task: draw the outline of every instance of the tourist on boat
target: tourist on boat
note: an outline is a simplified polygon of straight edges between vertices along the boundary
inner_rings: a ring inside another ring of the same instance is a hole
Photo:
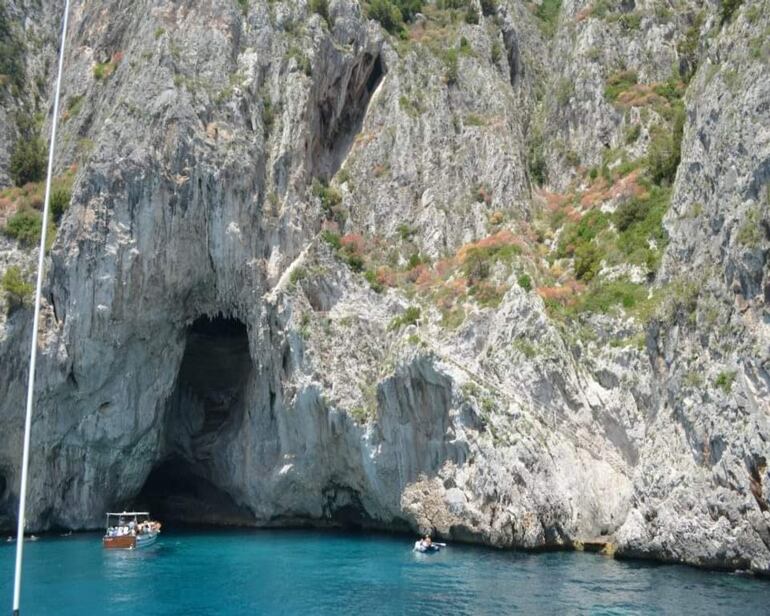
[[[426,549],[430,549],[432,545],[432,540],[429,534],[426,534],[421,541],[421,543],[422,547]]]

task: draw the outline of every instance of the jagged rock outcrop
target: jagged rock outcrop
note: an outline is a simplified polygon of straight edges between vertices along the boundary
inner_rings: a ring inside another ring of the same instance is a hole
[[[108,508],[141,502],[169,517],[223,524],[357,524],[387,528],[433,529],[444,537],[506,547],[569,547],[590,539],[612,543],[619,554],[770,573],[768,251],[770,247],[770,121],[766,1],[745,4],[729,16],[711,3],[683,1],[675,12],[652,2],[564,2],[558,14],[513,0],[454,10],[428,5],[395,37],[367,17],[367,5],[336,0],[317,15],[304,2],[212,2],[73,4],[58,169],[78,164],[70,207],[58,222],[47,273],[29,502],[29,528],[95,528]],[[0,418],[0,527],[11,526],[15,513],[31,310],[6,296],[0,306]],[[26,78],[50,83],[53,45],[34,48],[33,40],[55,40],[58,4],[10,3],[6,14],[27,45]],[[7,224],[28,193],[3,192],[0,267],[30,273],[36,252],[7,231]],[[0,107],[2,134],[23,102],[44,113],[48,101],[5,90]],[[0,183],[9,184],[7,157],[0,157]]]

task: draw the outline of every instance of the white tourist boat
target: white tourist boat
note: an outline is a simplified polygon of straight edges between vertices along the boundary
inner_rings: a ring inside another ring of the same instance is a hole
[[[106,531],[103,540],[103,546],[108,549],[136,549],[152,545],[160,533],[161,523],[151,520],[149,512],[124,512],[117,513],[107,513]]]

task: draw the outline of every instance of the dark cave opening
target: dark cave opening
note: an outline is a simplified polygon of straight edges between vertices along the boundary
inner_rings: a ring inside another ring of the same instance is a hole
[[[246,522],[250,513],[238,505],[230,494],[216,483],[216,473],[213,467],[213,460],[220,449],[229,445],[229,440],[244,412],[247,385],[253,372],[247,329],[243,321],[221,316],[201,316],[187,328],[186,342],[175,388],[168,402],[164,426],[165,442],[162,457],[152,469],[132,506],[148,509],[160,519],[191,523],[236,524]]]
[[[150,511],[154,517],[164,522],[172,522],[194,524],[232,525],[247,524],[252,517],[246,508],[239,506],[227,492],[219,488],[199,473],[195,466],[187,460],[175,454],[156,465],[149,475],[140,493],[132,505],[138,509]]]
[[[185,415],[189,407],[197,404],[202,406],[203,420],[199,435],[214,432],[224,425],[243,402],[244,387],[252,369],[246,325],[239,320],[221,317],[210,318],[204,315],[189,326],[185,350],[180,369],[173,405],[171,420],[178,414]]]
[[[318,97],[318,133],[311,146],[311,151],[314,168],[314,175],[327,181],[337,172],[354,142],[355,136],[360,132],[371,96],[385,76],[386,68],[380,55],[365,53],[361,58],[347,80],[340,78],[335,81],[329,90]],[[340,113],[336,112],[343,87],[344,104]]]

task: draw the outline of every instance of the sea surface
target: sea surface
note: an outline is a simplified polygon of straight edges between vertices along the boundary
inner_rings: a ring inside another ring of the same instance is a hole
[[[411,537],[296,530],[258,531],[167,530],[154,546],[131,552],[103,550],[98,533],[46,538],[26,543],[21,615],[174,615],[179,616],[296,614],[300,615],[395,614],[497,615],[502,614],[594,614],[757,615],[770,613],[770,582],[732,574],[701,571],[683,566],[620,561],[595,554],[564,552],[534,554],[455,545],[433,555],[413,554]],[[14,543],[0,544],[0,613],[11,612]]]

